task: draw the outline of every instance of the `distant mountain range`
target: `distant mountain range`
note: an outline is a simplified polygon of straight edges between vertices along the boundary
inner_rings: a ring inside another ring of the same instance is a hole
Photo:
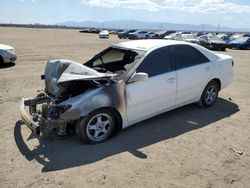
[[[142,29],[161,30],[170,30],[201,31],[218,31],[239,32],[250,32],[250,28],[237,28],[223,27],[205,24],[198,25],[188,24],[179,24],[164,22],[146,22],[131,20],[117,20],[113,21],[107,21],[103,22],[91,21],[85,21],[81,22],[73,21],[69,21],[61,23],[57,23],[56,25],[72,27],[86,27],[103,28],[124,29]]]

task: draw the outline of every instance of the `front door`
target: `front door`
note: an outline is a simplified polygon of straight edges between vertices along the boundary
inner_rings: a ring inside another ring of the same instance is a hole
[[[126,98],[127,116],[129,124],[132,124],[139,121],[146,119],[155,115],[161,113],[174,106],[175,106],[176,88],[176,73],[173,69],[171,55],[169,47],[164,47],[150,53],[144,60],[137,69],[136,72],[143,72],[148,74],[149,78],[144,81],[134,82],[130,83],[128,82],[126,86]]]

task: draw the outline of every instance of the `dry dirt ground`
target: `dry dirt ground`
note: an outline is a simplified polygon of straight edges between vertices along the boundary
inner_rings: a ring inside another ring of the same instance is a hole
[[[18,107],[18,101],[20,97],[27,97],[35,95],[36,91],[44,88],[39,76],[43,73],[46,62],[51,59],[64,58],[84,62],[99,51],[113,43],[121,41],[115,35],[108,39],[98,39],[98,35],[92,34],[82,34],[75,30],[11,28],[0,28],[0,43],[12,45],[17,50],[18,58],[15,65],[8,65],[0,67],[0,187],[90,187],[193,187],[250,187],[250,68],[250,50],[228,50],[224,53],[233,56],[235,60],[234,72],[235,76],[234,83],[221,92],[218,101],[213,107],[205,109],[200,108],[195,105],[189,105],[145,121],[122,131],[119,135],[104,143],[97,145],[83,145],[74,135],[61,139],[54,136],[46,140],[34,138],[29,129],[21,124]]]

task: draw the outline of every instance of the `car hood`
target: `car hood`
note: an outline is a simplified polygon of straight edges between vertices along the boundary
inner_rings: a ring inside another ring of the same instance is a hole
[[[219,44],[226,44],[226,42],[218,40],[211,40],[212,43]]]
[[[48,62],[46,66],[44,75],[45,79],[45,87],[48,92],[55,96],[59,95],[62,91],[64,89],[66,89],[59,86],[63,83],[65,83],[73,81],[88,80],[108,80],[112,77],[116,75],[117,74],[105,73],[101,73],[93,69],[79,63],[73,61],[60,59],[62,60],[52,60]]]
[[[230,41],[229,44],[244,44],[245,42],[246,41],[242,41],[234,40],[235,41]]]
[[[198,43],[200,41],[197,39],[186,39],[187,43],[188,42]]]
[[[175,37],[176,36],[165,36],[164,39],[171,39]]]
[[[8,45],[2,44],[0,44],[0,50],[8,50],[15,49],[13,47]]]

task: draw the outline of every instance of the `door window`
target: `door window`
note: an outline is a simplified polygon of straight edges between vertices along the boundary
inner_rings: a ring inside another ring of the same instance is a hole
[[[137,69],[137,72],[143,72],[148,74],[150,78],[151,77],[154,76],[168,72],[172,70],[171,56],[170,49],[169,47],[165,47],[156,50],[150,53],[144,60]]]
[[[173,45],[174,56],[175,54],[175,59],[176,69],[179,69],[188,67],[204,63],[209,62],[209,60],[203,54],[193,47],[188,45],[175,45],[174,47]]]

